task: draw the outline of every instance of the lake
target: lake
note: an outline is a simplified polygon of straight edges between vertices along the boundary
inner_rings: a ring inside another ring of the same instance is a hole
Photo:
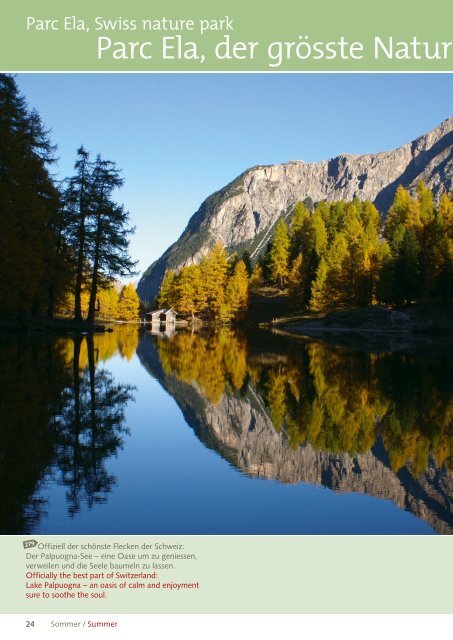
[[[0,531],[5,534],[452,534],[453,530],[453,360],[448,350],[425,349],[417,353],[359,349],[308,339],[289,339],[259,329],[249,335],[226,327],[208,332],[149,333],[127,325],[105,334],[48,338],[26,336],[2,338],[0,345],[0,478],[1,482]]]

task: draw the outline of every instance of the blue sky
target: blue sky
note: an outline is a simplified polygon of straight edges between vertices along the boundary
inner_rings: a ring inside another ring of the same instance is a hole
[[[444,74],[143,74],[18,74],[17,81],[29,104],[37,109],[59,148],[58,174],[60,178],[71,173],[77,147],[82,144],[94,154],[99,152],[122,168],[126,184],[117,197],[130,212],[137,232],[131,243],[131,251],[143,271],[179,236],[190,217],[208,195],[226,184],[248,167],[297,159],[312,161],[330,158],[341,153],[369,153],[395,148],[436,126],[453,112],[453,75]]]

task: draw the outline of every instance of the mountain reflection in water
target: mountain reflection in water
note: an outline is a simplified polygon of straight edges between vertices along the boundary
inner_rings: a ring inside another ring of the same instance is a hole
[[[94,513],[98,533],[110,533],[101,511],[128,480],[136,481],[139,471],[133,459],[126,469],[120,463],[142,428],[149,434],[150,420],[158,409],[147,396],[145,369],[175,401],[198,439],[246,476],[272,479],[282,484],[311,483],[343,493],[363,493],[390,501],[400,509],[410,512],[441,534],[453,533],[453,383],[451,354],[370,353],[315,341],[292,341],[261,331],[249,336],[229,328],[193,333],[186,331],[160,337],[128,327],[101,335],[64,337],[52,340],[22,337],[0,344],[0,478],[2,489],[0,528],[2,533],[36,532],[47,520],[52,532],[59,533],[62,525],[53,523],[51,511],[63,502],[66,515],[65,532],[72,531],[69,524]],[[140,506],[134,512],[136,533],[152,533],[143,500],[153,487],[143,487],[143,495],[131,496],[116,506],[115,518],[123,519],[117,508],[131,509],[132,496]],[[128,420],[128,412],[137,394],[145,405],[139,422]],[[156,469],[151,479],[161,494],[174,495]],[[139,439],[140,456],[152,456]],[[227,483],[234,472],[230,467],[224,471]],[[301,533],[296,527],[285,533]],[[266,486],[260,495],[266,500]],[[200,533],[210,531],[200,525]]]
[[[311,341],[301,344],[268,335],[258,341],[249,340],[242,334],[225,328],[211,334],[179,332],[170,339],[145,337],[139,345],[138,353],[141,361],[180,405],[187,422],[202,441],[246,474],[274,479],[286,483],[310,482],[343,492],[362,492],[386,499],[424,519],[440,533],[453,533],[453,477],[452,473],[453,415],[452,360],[445,354],[430,358],[419,358],[399,353],[372,354]]]

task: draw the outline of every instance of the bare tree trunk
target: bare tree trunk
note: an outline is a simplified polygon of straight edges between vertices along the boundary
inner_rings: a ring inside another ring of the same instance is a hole
[[[85,216],[82,215],[79,228],[79,236],[78,240],[79,244],[78,255],[75,289],[75,297],[74,318],[77,322],[82,320],[81,300],[81,295],[83,279],[84,250],[85,238]]]
[[[90,386],[90,414],[91,436],[91,449],[93,470],[97,468],[96,451],[97,427],[96,402],[96,387],[95,383],[96,369],[94,351],[94,347],[93,334],[86,336],[87,343],[89,368]]]
[[[93,267],[93,272],[90,295],[89,306],[87,320],[88,322],[93,323],[95,319],[96,304],[97,294],[98,280],[99,260],[101,237],[101,224],[100,215],[98,215],[98,226],[96,235],[95,246],[95,253]]]
[[[79,322],[82,321],[81,299],[81,295],[83,280],[83,274],[85,251],[86,229],[85,225],[86,219],[86,215],[84,199],[85,195],[85,172],[83,167],[82,171],[80,188],[79,209],[80,220],[78,238],[78,248],[77,265],[75,289],[75,296],[74,319]]]

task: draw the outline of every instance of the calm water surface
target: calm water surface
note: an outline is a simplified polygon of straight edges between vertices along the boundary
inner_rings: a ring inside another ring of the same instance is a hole
[[[179,332],[171,336],[156,336],[127,328],[103,335],[67,337],[50,340],[23,338],[0,342],[0,478],[1,484],[0,529],[2,533],[106,534],[424,534],[453,532],[453,478],[452,474],[453,426],[453,388],[452,361],[450,353],[412,355],[386,352],[372,353],[310,340],[297,342],[262,332],[249,336],[226,328],[213,333]]]

